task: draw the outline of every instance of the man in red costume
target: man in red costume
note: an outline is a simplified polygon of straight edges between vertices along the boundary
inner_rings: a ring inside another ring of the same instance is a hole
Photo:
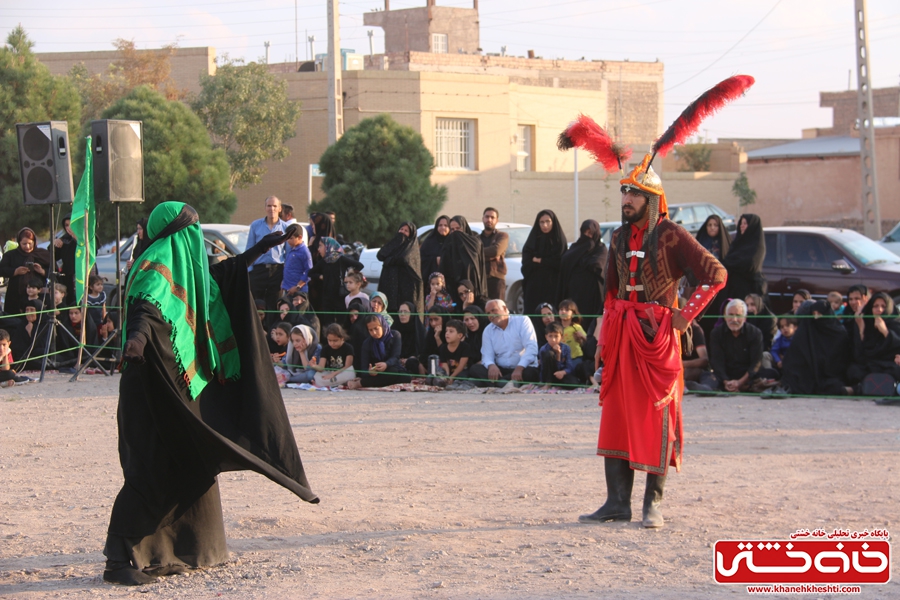
[[[647,480],[642,513],[643,527],[663,527],[664,521],[659,509],[668,466],[680,469],[683,449],[682,394],[683,389],[680,340],[680,334],[726,283],[726,269],[684,229],[667,218],[667,203],[660,179],[649,165],[652,158],[650,154],[621,182],[623,225],[614,232],[610,246],[606,285],[606,300],[600,338],[604,366],[600,396],[602,411],[597,455],[604,456],[608,500],[595,512],[578,518],[581,523],[593,523],[631,519],[631,496],[635,470],[647,471]],[[679,279],[690,273],[700,283],[684,308],[679,310],[676,303]]]

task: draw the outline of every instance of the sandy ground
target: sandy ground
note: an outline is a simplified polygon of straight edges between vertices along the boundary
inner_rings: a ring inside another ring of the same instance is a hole
[[[285,390],[285,400],[311,485],[323,501],[317,506],[306,504],[259,475],[239,472],[219,476],[232,561],[222,566],[169,578],[139,589],[104,585],[102,546],[111,503],[121,484],[115,425],[118,377],[89,376],[70,384],[67,376],[52,375],[45,382],[0,391],[0,595],[21,598],[159,597],[164,598],[694,598],[747,596],[746,587],[714,584],[712,545],[717,539],[784,539],[797,528],[900,528],[900,410],[863,401],[817,399],[765,400],[752,397],[685,398],[686,450],[684,471],[670,476],[662,509],[668,522],[662,530],[644,530],[639,522],[592,525],[577,524],[577,515],[595,510],[603,500],[602,459],[594,455],[599,412],[594,395],[563,395],[348,392],[324,393]],[[900,598],[897,581],[862,589],[865,598]],[[639,517],[644,478],[638,475],[633,506]]]

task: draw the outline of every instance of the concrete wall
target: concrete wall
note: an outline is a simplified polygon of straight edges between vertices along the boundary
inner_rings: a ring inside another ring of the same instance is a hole
[[[820,92],[820,107],[833,107],[833,124],[831,128],[820,128],[815,130],[818,137],[851,135],[855,129],[858,116],[857,101],[857,90],[837,92]],[[873,103],[873,117],[900,117],[900,87],[872,89]]]
[[[216,69],[215,61],[216,52],[214,47],[195,47],[193,48],[177,48],[171,59],[171,70],[170,77],[178,88],[186,90],[190,93],[200,93],[200,74],[214,74]],[[47,66],[53,75],[66,75],[75,64],[83,63],[89,72],[93,74],[105,73],[110,65],[121,59],[118,51],[84,52],[36,53],[38,60]],[[158,50],[139,50],[140,53],[160,52]]]
[[[386,53],[419,52],[432,52],[431,33],[447,34],[448,40],[447,53],[458,53],[475,54],[479,52],[479,21],[478,10],[437,6],[427,6],[406,9],[368,12],[364,14],[364,25],[382,27],[384,31],[385,49]]]
[[[709,172],[738,172],[744,169],[747,159],[746,152],[734,142],[728,143],[721,142],[708,145],[711,149]],[[678,158],[677,151],[680,146],[676,146],[675,150],[671,152],[659,163],[663,172],[686,170],[687,166],[683,158]]]
[[[756,208],[765,225],[772,226],[794,223],[815,223],[830,224],[860,219],[862,207],[859,156],[848,157],[759,160],[748,160],[747,172],[750,185],[758,193]],[[883,220],[894,224],[900,219],[900,127],[876,130],[876,166],[880,213]]]

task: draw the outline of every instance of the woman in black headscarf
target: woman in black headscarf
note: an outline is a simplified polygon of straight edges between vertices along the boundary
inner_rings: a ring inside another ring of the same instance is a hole
[[[799,319],[799,325],[783,358],[783,376],[781,382],[782,387],[791,394],[804,395],[844,395],[852,392],[852,388],[847,388],[844,379],[846,366],[850,359],[847,331],[835,317],[828,301],[804,302],[797,315],[805,316]]]
[[[412,222],[404,222],[399,228],[394,238],[378,251],[377,259],[382,262],[382,269],[377,290],[387,297],[387,306],[398,306],[408,301],[413,303],[416,319],[424,311],[423,280],[421,274],[421,260],[416,225]]]
[[[740,216],[736,236],[722,262],[728,273],[726,288],[719,294],[720,298],[742,299],[751,294],[757,294],[765,298],[767,289],[766,281],[761,271],[766,253],[765,239],[760,217],[750,213]]]
[[[546,209],[539,212],[523,248],[522,259],[522,267],[525,314],[532,314],[536,312],[536,307],[543,303],[557,304],[558,300],[559,276],[562,256],[567,248],[567,239],[553,210]]]
[[[36,235],[32,229],[24,227],[17,234],[18,247],[5,253],[0,261],[0,276],[8,279],[4,310],[7,315],[22,315],[28,299],[26,288],[28,283],[35,278],[39,279],[44,282],[50,269],[50,254],[47,250],[37,247]]]
[[[450,219],[450,225],[451,232],[448,236],[442,250],[440,262],[440,272],[444,275],[447,288],[457,305],[461,304],[458,291],[460,281],[467,280],[473,285],[471,289],[476,298],[487,294],[487,276],[482,243],[478,235],[473,233],[464,217],[457,215]]]
[[[334,224],[331,220],[330,216],[324,213],[313,213],[309,216],[312,227],[312,233],[309,237],[309,243],[308,243],[314,267],[323,259],[317,250],[325,238],[331,238],[336,240],[336,230]],[[318,278],[311,278],[308,282],[308,296],[311,303],[318,311],[326,311],[324,296],[325,292],[324,282]]]
[[[291,306],[286,320],[294,325],[307,325],[312,329],[318,338],[322,339],[321,324],[309,301],[307,292],[299,292],[289,299]]]
[[[558,296],[559,300],[570,299],[574,301],[583,316],[582,326],[586,331],[597,316],[603,313],[604,271],[607,260],[607,246],[602,242],[599,222],[590,219],[583,222],[580,229],[581,237],[562,255],[561,262]]]
[[[422,319],[421,314],[417,314],[418,308],[410,301],[401,303],[391,329],[401,334],[402,343],[401,356],[401,364],[405,366],[407,359],[418,356],[423,352],[425,341],[425,326]]]
[[[893,301],[890,295],[884,292],[874,293],[863,310],[862,316],[855,317],[856,326],[849,328],[853,362],[847,370],[847,378],[851,384],[860,383],[869,373],[886,373],[891,375],[895,381],[900,381],[900,366],[895,362],[895,357],[900,354],[900,319],[897,315]]]
[[[728,253],[731,243],[729,234],[720,216],[713,214],[708,217],[696,235],[697,241],[717,259],[721,261]]]
[[[429,277],[432,273],[440,271],[440,257],[445,243],[450,233],[450,218],[446,215],[440,215],[435,221],[433,229],[422,244],[420,248],[421,268],[420,272],[423,282],[427,282]]]
[[[74,287],[75,273],[75,258],[77,247],[77,242],[70,227],[71,219],[71,215],[66,215],[63,219],[63,223],[64,233],[54,240],[55,252],[56,259],[62,262],[62,271],[58,276],[58,281],[66,286],[66,305],[73,305],[75,302],[75,291]]]
[[[490,324],[487,315],[481,307],[473,304],[465,308],[463,312],[463,322],[466,328],[466,341],[470,348],[471,352],[468,364],[469,366],[480,363],[482,359],[482,355],[481,351],[484,331],[486,327]]]

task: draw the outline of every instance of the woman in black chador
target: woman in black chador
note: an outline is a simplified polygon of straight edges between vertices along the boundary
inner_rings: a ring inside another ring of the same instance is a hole
[[[476,298],[487,294],[487,274],[482,243],[478,235],[472,232],[466,220],[463,216],[458,215],[451,218],[449,224],[450,232],[443,246],[440,261],[440,272],[444,275],[447,288],[456,305],[461,306],[458,290],[460,281],[467,280],[472,283],[472,291]]]
[[[759,216],[754,214],[744,214],[739,218],[737,233],[727,252],[721,262],[725,266],[728,273],[726,288],[719,294],[719,298],[729,298],[742,299],[751,294],[757,294],[766,299],[767,286],[762,270],[766,252],[765,238],[761,221]]]
[[[559,301],[570,299],[575,302],[584,318],[582,325],[585,330],[589,329],[597,315],[603,314],[604,270],[606,265],[608,252],[607,247],[601,240],[599,223],[590,219],[583,222],[580,229],[581,237],[562,255],[558,295]]]
[[[522,259],[522,267],[525,315],[537,313],[537,306],[543,303],[557,304],[557,297],[562,254],[568,249],[566,237],[554,212],[546,209],[539,212],[523,248]]]
[[[815,302],[807,301],[801,305],[798,315],[806,318],[799,318],[799,325],[783,358],[783,376],[781,382],[782,387],[791,394],[800,395],[845,395],[852,392],[852,388],[848,388],[844,381],[845,371],[851,356],[847,331],[835,317],[830,302],[820,300]]]
[[[876,292],[864,307],[862,316],[855,317],[854,322],[849,328],[850,343],[852,351],[852,362],[847,371],[847,378],[851,384],[859,384],[869,373],[885,373],[891,375],[895,381],[900,381],[900,366],[896,358],[900,353],[900,318],[897,314],[894,303],[890,295],[884,292]]]
[[[440,215],[435,221],[433,230],[429,233],[425,240],[420,247],[421,270],[420,273],[425,286],[427,285],[428,279],[431,274],[435,272],[440,272],[440,259],[443,247],[447,240],[450,232],[450,220],[448,216],[444,215]]]
[[[401,225],[393,238],[377,252],[377,259],[382,262],[382,269],[377,290],[387,297],[387,307],[398,307],[405,302],[411,302],[415,308],[416,318],[420,320],[424,309],[423,281],[421,274],[421,262],[419,245],[417,239],[417,228],[413,222],[406,222]]]
[[[247,268],[263,252],[285,241],[281,233],[270,234],[243,254],[209,267],[205,259],[204,242],[196,211],[183,203],[165,202],[156,207],[148,220],[147,233],[152,242],[133,265],[126,285],[124,330],[125,346],[118,409],[119,454],[125,482],[113,505],[104,552],[107,557],[104,581],[132,586],[152,582],[156,576],[183,572],[186,568],[209,566],[224,562],[228,557],[217,477],[223,471],[250,470],[260,473],[312,504],[319,501],[307,482],[250,291]]]

